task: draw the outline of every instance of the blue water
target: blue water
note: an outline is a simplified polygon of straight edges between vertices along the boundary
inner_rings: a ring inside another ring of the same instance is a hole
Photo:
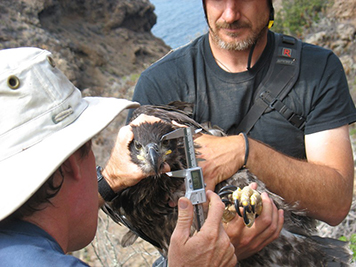
[[[201,0],[150,0],[151,3],[155,5],[155,13],[157,16],[157,24],[152,29],[152,33],[156,36],[164,40],[164,42],[172,48],[177,48],[189,42],[202,34],[207,33],[207,26]]]

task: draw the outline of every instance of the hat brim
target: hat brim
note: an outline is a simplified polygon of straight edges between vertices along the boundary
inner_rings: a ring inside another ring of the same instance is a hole
[[[5,218],[17,209],[33,195],[37,190],[64,161],[79,148],[107,126],[123,109],[139,107],[138,103],[129,101],[124,99],[93,97],[84,98],[89,104],[82,114],[71,124],[51,135],[37,144],[7,159],[0,162],[1,177],[0,188],[0,220]]]

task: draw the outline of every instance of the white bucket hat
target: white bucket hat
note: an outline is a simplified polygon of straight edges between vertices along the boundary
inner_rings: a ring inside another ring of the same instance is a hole
[[[140,104],[123,99],[95,97],[82,98],[80,91],[76,88],[54,64],[50,52],[36,48],[15,48],[0,50],[0,204],[0,220],[4,219],[22,205],[49,177],[69,156],[104,128],[124,109],[136,107]]]

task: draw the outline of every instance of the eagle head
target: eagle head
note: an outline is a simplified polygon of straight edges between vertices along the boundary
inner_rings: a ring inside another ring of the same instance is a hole
[[[171,168],[173,170],[178,168],[181,169],[181,153],[177,153],[182,147],[182,141],[177,139],[165,140],[161,141],[162,136],[174,130],[174,125],[160,121],[159,122],[151,123],[145,122],[139,125],[132,125],[132,131],[135,137],[129,145],[129,148],[132,162],[138,165],[144,173],[149,174],[153,173],[157,175],[160,173],[164,166],[164,164],[168,164]]]

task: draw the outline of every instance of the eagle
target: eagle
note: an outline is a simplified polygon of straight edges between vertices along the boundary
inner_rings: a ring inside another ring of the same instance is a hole
[[[129,145],[132,162],[138,165],[147,174],[156,173],[142,180],[136,185],[129,187],[118,193],[112,201],[105,204],[102,209],[107,214],[117,223],[125,225],[128,229],[121,241],[121,245],[125,247],[133,244],[138,236],[155,246],[163,257],[167,256],[171,235],[176,225],[178,215],[177,204],[179,197],[185,195],[184,179],[160,172],[165,164],[169,164],[172,171],[187,169],[183,138],[171,139],[161,138],[166,134],[184,126],[199,130],[206,134],[211,134],[221,136],[225,135],[223,131],[217,127],[211,127],[210,123],[201,124],[192,119],[193,106],[188,103],[174,102],[168,105],[157,106],[153,105],[144,105],[136,109],[132,114],[131,121],[143,114],[154,116],[160,118],[160,122],[150,123],[146,122],[131,126],[135,137]],[[279,237],[260,251],[246,259],[239,261],[239,266],[349,266],[351,255],[346,242],[330,238],[323,238],[315,235],[317,221],[307,216],[305,212],[297,209],[297,202],[293,205],[285,203],[283,198],[268,190],[265,184],[247,169],[243,168],[231,177],[217,185],[215,190],[220,196],[226,207],[225,219],[229,221],[229,217],[234,217],[236,213],[243,217],[247,228],[251,225],[260,212],[256,210],[256,203],[250,202],[246,205],[242,205],[240,199],[236,199],[234,192],[246,191],[250,200],[256,196],[259,202],[258,195],[262,192],[267,192],[278,208],[284,210],[285,222]],[[254,181],[258,184],[257,191],[251,191],[248,185]],[[192,235],[197,229],[197,223],[193,223],[191,230]]]

